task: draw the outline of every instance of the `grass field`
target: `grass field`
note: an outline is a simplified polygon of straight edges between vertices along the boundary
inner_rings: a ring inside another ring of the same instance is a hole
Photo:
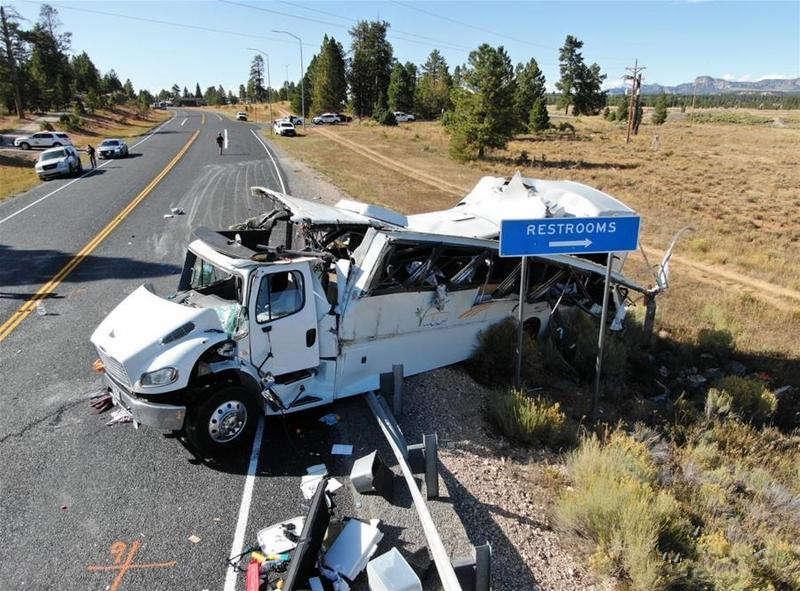
[[[104,138],[127,138],[141,135],[154,126],[170,117],[169,111],[150,111],[146,117],[139,117],[135,110],[124,106],[112,110],[106,110],[82,117],[83,123],[77,130],[64,129],[59,123],[53,124],[54,128],[65,131],[69,134],[75,146],[82,149],[89,143],[96,147]],[[0,151],[0,200],[28,190],[41,182],[35,173],[33,166],[40,151],[33,150],[28,152],[16,151]],[[40,130],[33,115],[21,121],[14,116],[0,117],[0,130],[7,132],[22,128],[32,128],[31,133]],[[82,154],[84,165],[88,164],[88,158]]]

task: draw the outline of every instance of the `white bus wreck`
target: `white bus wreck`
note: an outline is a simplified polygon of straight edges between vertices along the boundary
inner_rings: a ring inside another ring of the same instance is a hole
[[[232,447],[250,438],[259,412],[269,415],[303,410],[378,388],[381,373],[390,372],[393,364],[403,364],[407,376],[462,361],[470,356],[480,331],[516,313],[519,300],[520,259],[498,257],[498,232],[502,218],[630,216],[633,210],[607,194],[574,182],[527,179],[518,175],[510,180],[486,176],[456,207],[408,217],[382,207],[345,200],[332,207],[254,186],[250,191],[264,198],[268,213],[233,230],[215,231],[199,228],[190,244],[176,296],[166,300],[142,285],[109,313],[92,335],[113,401],[130,410],[135,421],[163,431],[183,432],[194,445],[209,452]],[[555,306],[575,306],[596,315],[602,298],[607,254],[580,256],[530,257],[524,326],[536,334],[545,328]],[[621,274],[624,255],[613,263],[610,316],[614,329],[622,326],[628,290],[641,292],[654,310],[654,297],[665,285],[645,289]]]

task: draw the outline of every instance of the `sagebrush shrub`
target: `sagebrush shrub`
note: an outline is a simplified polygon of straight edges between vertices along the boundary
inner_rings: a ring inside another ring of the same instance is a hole
[[[528,397],[525,393],[515,389],[505,389],[493,392],[488,403],[488,412],[490,420],[499,428],[502,433],[511,438],[528,444],[553,445],[566,440],[568,436],[565,429],[566,425],[566,417],[558,402],[551,402],[540,396],[534,397]]]

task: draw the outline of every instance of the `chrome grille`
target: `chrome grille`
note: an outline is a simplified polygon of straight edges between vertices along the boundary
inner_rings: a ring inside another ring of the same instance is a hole
[[[114,379],[122,384],[130,387],[131,385],[130,380],[124,366],[112,357],[98,349],[98,353],[104,366],[106,372]]]

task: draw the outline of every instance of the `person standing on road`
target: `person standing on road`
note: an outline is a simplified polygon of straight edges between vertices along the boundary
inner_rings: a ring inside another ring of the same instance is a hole
[[[223,133],[219,132],[216,138],[216,142],[219,148],[219,155],[222,155],[224,142]]]
[[[94,147],[90,144],[87,144],[86,151],[89,157],[91,166],[93,170],[94,169],[98,167],[97,166],[95,155],[95,151]]]

